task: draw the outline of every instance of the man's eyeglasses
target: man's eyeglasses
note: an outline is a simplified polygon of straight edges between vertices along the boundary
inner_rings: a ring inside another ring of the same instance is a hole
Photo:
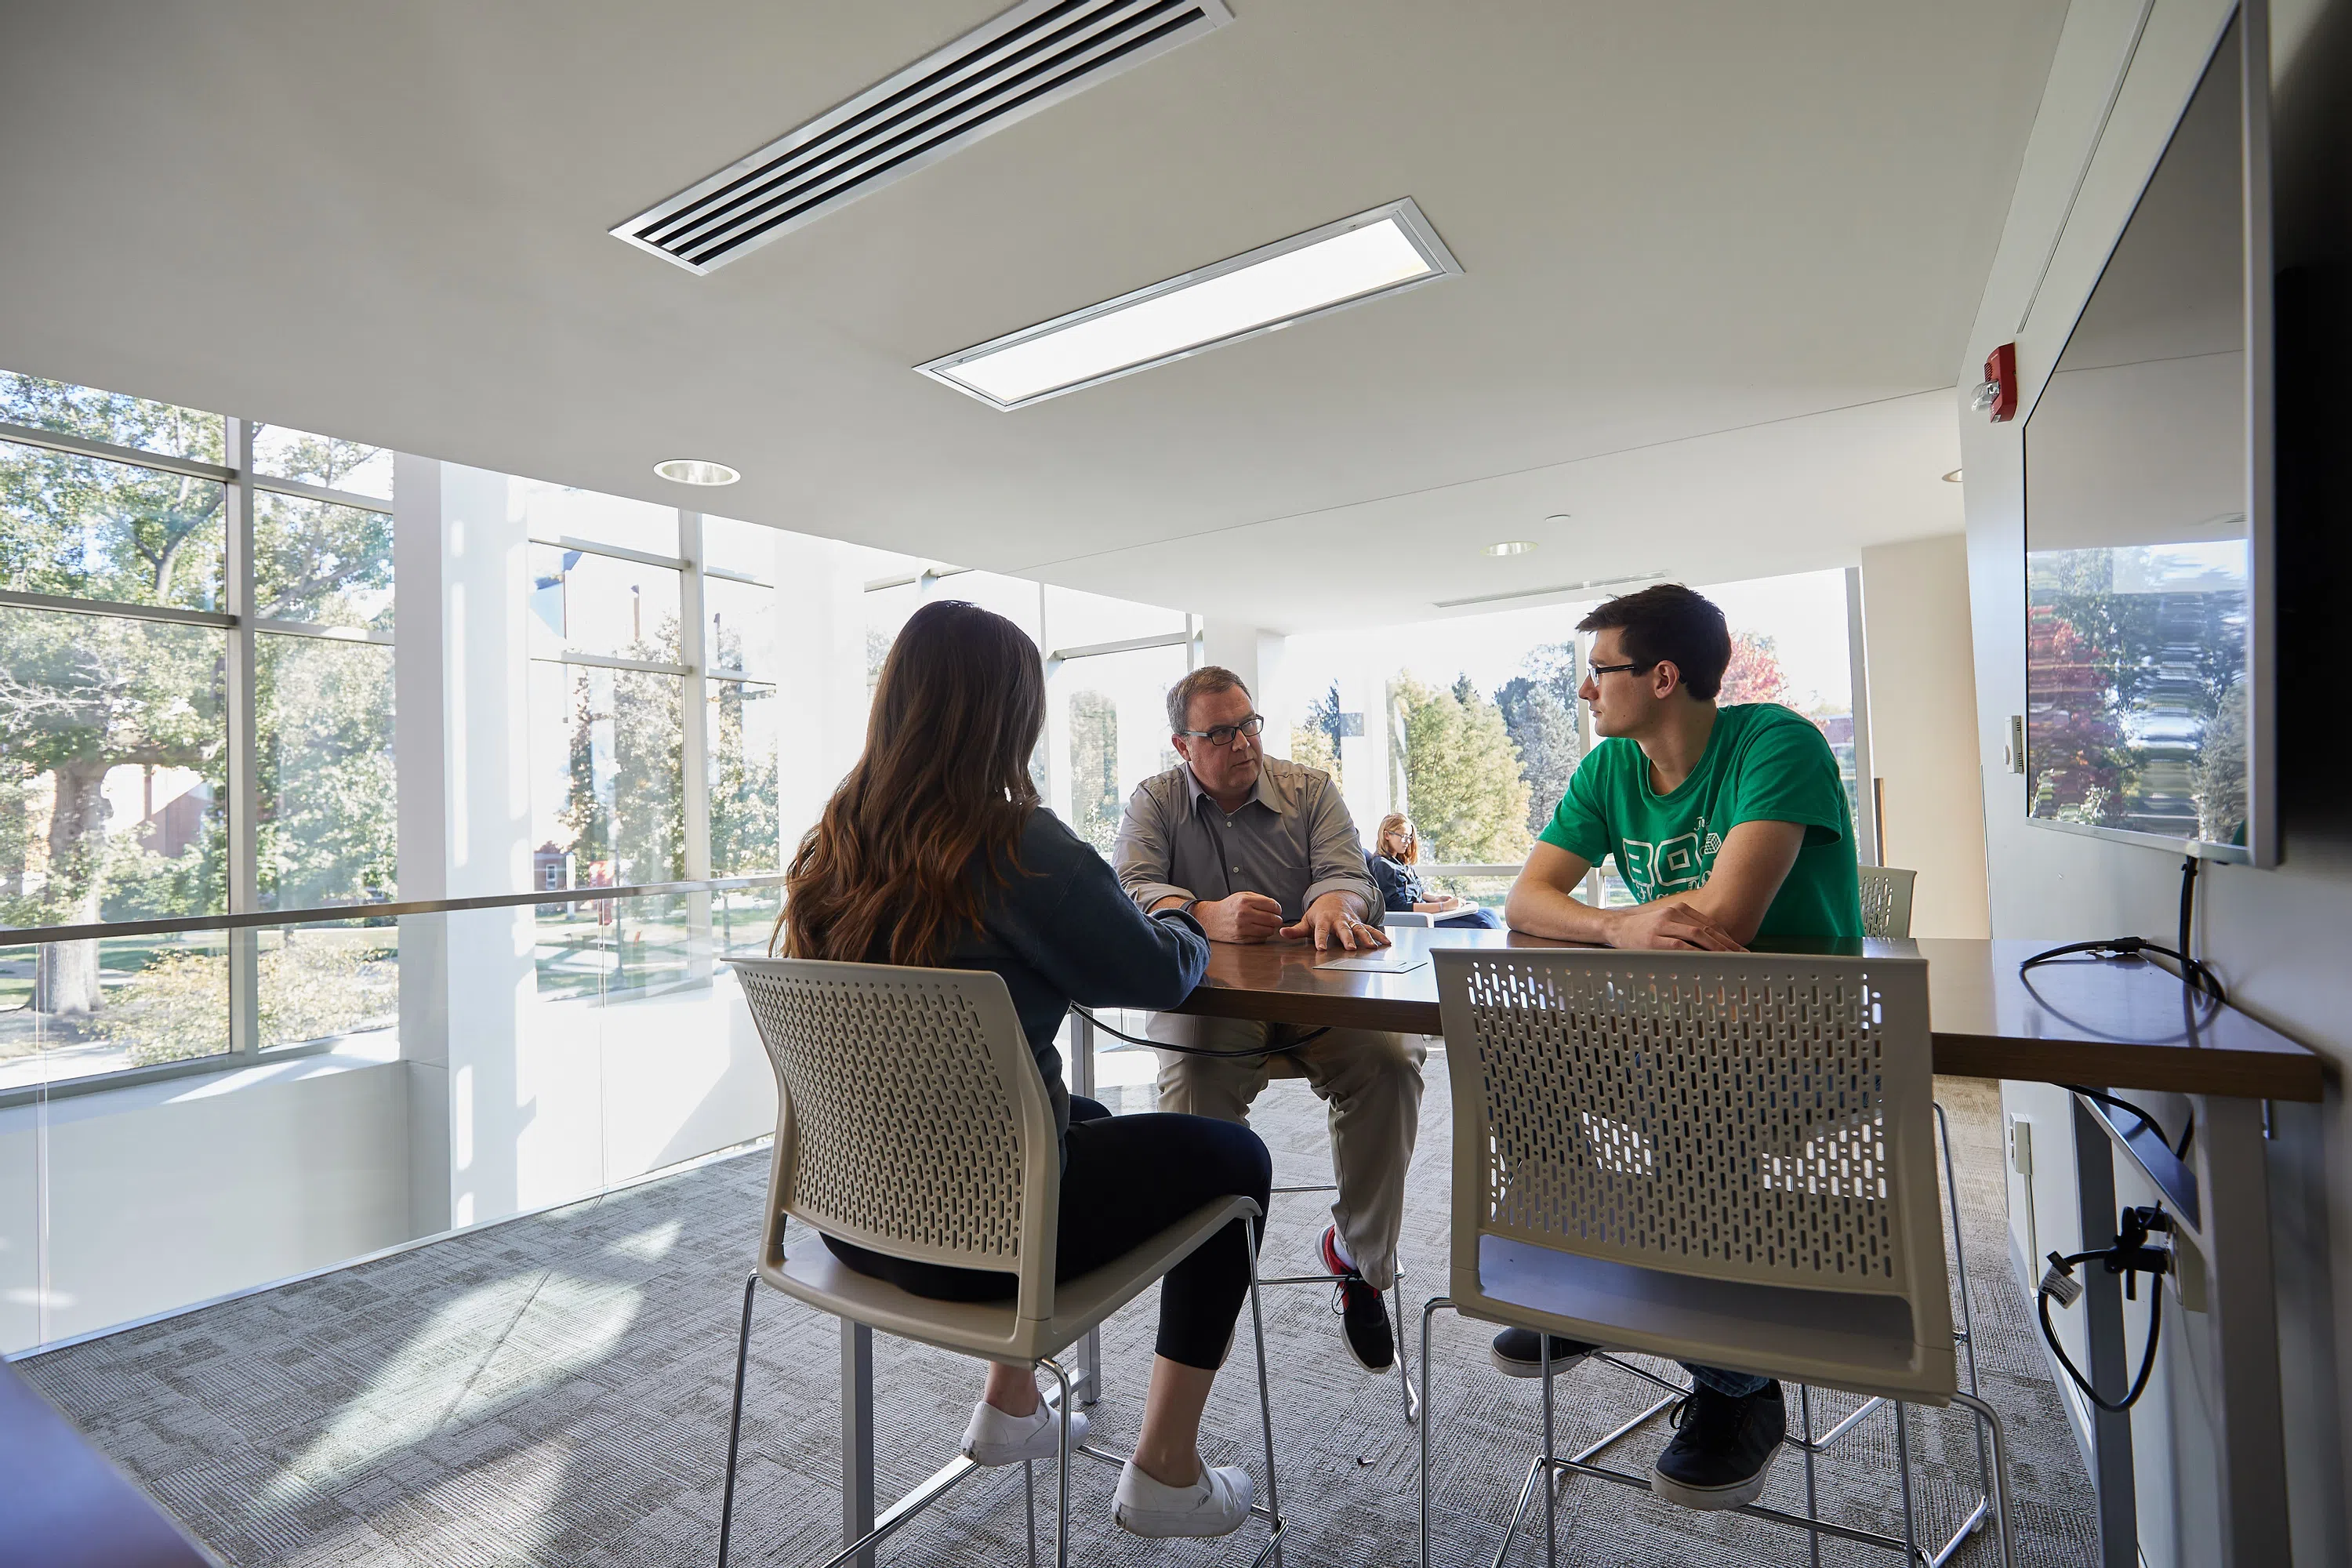
[[[1631,662],[1609,665],[1588,665],[1587,674],[1597,680],[1599,677],[1611,673],[1644,670],[1654,668],[1656,661],[1646,663]]]
[[[1174,732],[1187,737],[1205,739],[1213,747],[1230,748],[1238,738],[1255,738],[1262,731],[1265,721],[1263,716],[1254,713],[1236,724],[1217,725],[1203,731],[1181,730]]]

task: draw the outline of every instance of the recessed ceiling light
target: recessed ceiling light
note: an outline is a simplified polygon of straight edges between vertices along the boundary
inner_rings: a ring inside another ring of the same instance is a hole
[[[1956,468],[1941,476],[1944,481],[1957,484],[1963,482],[1963,469]]]
[[[723,486],[738,482],[741,477],[739,471],[725,464],[701,459],[674,458],[657,462],[653,468],[658,477],[679,483],[700,486]]]
[[[1294,323],[1297,321],[1463,271],[1412,202],[1408,197],[917,366],[918,371],[1000,409],[1011,410]]]
[[[1483,552],[1490,556],[1513,556],[1527,553],[1537,548],[1536,542],[1528,541],[1504,541],[1488,544],[1483,548]]]

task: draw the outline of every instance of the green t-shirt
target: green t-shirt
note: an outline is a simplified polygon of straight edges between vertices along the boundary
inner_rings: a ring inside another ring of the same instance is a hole
[[[1689,777],[1668,795],[1654,792],[1648,759],[1633,740],[1604,740],[1582,760],[1541,839],[1596,865],[1613,853],[1621,878],[1639,901],[1699,888],[1709,876],[1723,838],[1739,823],[1756,820],[1795,822],[1806,827],[1803,847],[1759,923],[1758,937],[1859,938],[1864,934],[1850,804],[1833,753],[1812,722],[1776,702],[1727,706],[1718,710],[1705,752]]]

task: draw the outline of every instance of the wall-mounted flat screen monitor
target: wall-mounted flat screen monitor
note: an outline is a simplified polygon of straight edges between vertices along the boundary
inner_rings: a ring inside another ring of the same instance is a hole
[[[2232,859],[2273,860],[2268,799],[2268,338],[2267,198],[2249,202],[2248,130],[2266,151],[2267,93],[2258,82],[2249,114],[2242,19],[2230,23],[2031,414],[2025,432],[2028,813],[2038,822]],[[2262,270],[2250,312],[2249,255]]]

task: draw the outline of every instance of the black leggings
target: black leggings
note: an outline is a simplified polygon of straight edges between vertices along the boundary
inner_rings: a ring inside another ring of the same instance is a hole
[[[1240,1124],[1172,1112],[1115,1116],[1097,1101],[1073,1096],[1065,1145],[1056,1252],[1056,1279],[1063,1281],[1101,1268],[1204,1205],[1232,1194],[1249,1197],[1265,1210],[1271,1184],[1271,1158],[1258,1135]],[[1188,1366],[1213,1371],[1221,1363],[1248,1289],[1244,1222],[1236,1221],[1168,1272],[1161,1289],[1156,1353]],[[967,1301],[1004,1300],[1015,1294],[1015,1277],[1006,1273],[951,1268],[899,1259],[827,1237],[824,1244],[849,1268],[928,1299]]]

